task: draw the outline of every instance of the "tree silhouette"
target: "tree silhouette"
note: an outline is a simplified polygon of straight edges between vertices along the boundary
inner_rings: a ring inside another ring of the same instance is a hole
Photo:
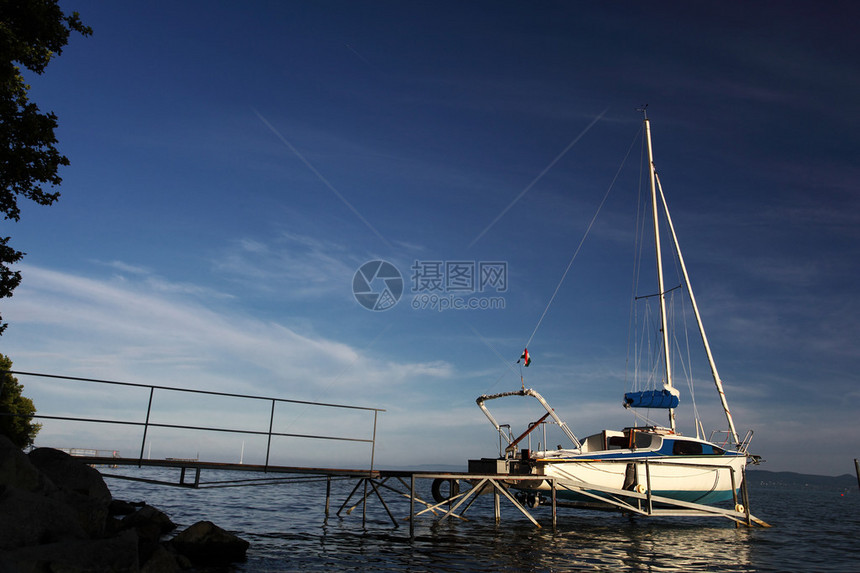
[[[9,371],[12,366],[12,361],[0,353],[0,434],[7,436],[17,447],[24,448],[33,445],[36,436],[41,428],[41,424],[31,422],[36,410],[31,399],[27,398],[22,395],[23,386],[18,381]]]
[[[44,187],[56,187],[61,181],[58,172],[59,167],[70,163],[57,149],[54,131],[57,126],[57,117],[53,112],[44,113],[28,99],[29,88],[21,72],[21,66],[36,74],[42,74],[53,57],[62,53],[73,30],[85,36],[92,34],[91,28],[83,25],[77,12],[65,15],[55,0],[0,0],[0,208],[6,220],[19,221],[20,211],[17,202],[19,196],[32,200],[41,205],[51,205],[59,198],[59,191],[46,191]],[[10,266],[20,261],[25,253],[11,247],[8,237],[0,237],[0,298],[11,297],[14,290],[21,282],[20,272],[11,270]],[[8,327],[0,318],[0,335]]]

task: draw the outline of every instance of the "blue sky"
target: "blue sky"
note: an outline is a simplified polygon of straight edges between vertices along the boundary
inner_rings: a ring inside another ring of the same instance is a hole
[[[619,168],[624,165],[553,303],[532,339],[525,383],[544,394],[577,435],[633,423],[620,398],[630,387],[628,338],[635,215],[641,148],[635,141],[643,117],[634,109],[647,102],[657,163],[738,429],[754,428],[753,450],[768,460],[764,469],[833,474],[849,472],[859,454],[858,391],[858,129],[860,121],[860,47],[852,26],[860,13],[852,2],[666,3],[375,2],[235,3],[62,2],[66,11],[78,10],[95,35],[73,40],[42,77],[30,78],[33,100],[58,115],[60,148],[69,158],[58,204],[49,208],[25,205],[20,223],[4,222],[3,231],[27,256],[20,266],[24,281],[2,310],[10,324],[1,345],[19,370],[380,407],[378,465],[455,464],[496,453],[499,440],[473,401],[480,394],[519,389],[518,359]],[[469,293],[474,299],[500,298],[504,308],[443,311],[423,308],[411,281],[414,262],[505,262],[507,290]],[[360,306],[352,293],[355,270],[371,259],[390,261],[404,276],[405,293],[393,308],[375,313]],[[42,445],[132,449],[122,437],[45,426]],[[723,427],[706,367],[696,372],[696,400],[708,430]],[[180,456],[209,447],[188,437],[155,439],[152,456]],[[69,408],[58,390],[21,378],[42,412]],[[118,396],[106,400],[89,396],[92,407],[140,415],[140,402]],[[693,433],[688,412],[679,411],[680,430]],[[181,408],[185,420],[201,415],[190,405]],[[306,412],[296,418],[333,425]]]

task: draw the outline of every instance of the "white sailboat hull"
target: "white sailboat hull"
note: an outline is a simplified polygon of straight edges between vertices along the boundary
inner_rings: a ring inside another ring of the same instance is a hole
[[[581,492],[585,490],[606,488],[644,493],[650,489],[653,495],[702,504],[709,504],[733,500],[740,487],[746,462],[746,456],[728,454],[723,456],[683,457],[644,457],[620,456],[609,459],[587,456],[554,460],[538,459],[533,469],[534,474],[555,478],[558,496],[563,499],[582,500],[585,496]],[[517,489],[543,491],[551,489],[548,481],[536,480],[514,485]]]

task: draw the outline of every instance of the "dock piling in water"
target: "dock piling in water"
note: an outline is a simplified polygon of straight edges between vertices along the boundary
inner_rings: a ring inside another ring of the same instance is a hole
[[[857,487],[860,487],[860,461],[856,458],[854,458],[854,471],[857,472]]]

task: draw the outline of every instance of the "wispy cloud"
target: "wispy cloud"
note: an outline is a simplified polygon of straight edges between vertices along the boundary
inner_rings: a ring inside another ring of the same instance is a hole
[[[284,137],[266,118],[255,109],[251,109],[255,114],[278,139],[310,170],[324,186],[328,188],[355,216],[387,246],[391,246],[389,242],[364,216],[359,210],[354,207],[350,201],[311,163],[305,157],[299,150],[294,147],[291,142]]]
[[[213,269],[230,282],[241,285],[251,292],[279,293],[285,299],[315,299],[332,296],[335,292],[345,297],[349,295],[348,287],[356,269],[364,260],[337,242],[318,239],[304,235],[284,231],[265,241],[254,238],[243,238],[234,241],[213,260]]]
[[[278,322],[261,319],[227,307],[208,307],[181,289],[151,290],[148,280],[121,280],[94,278],[27,266],[22,268],[27,278],[7,310],[10,320],[14,321],[21,350],[16,353],[17,367],[63,373],[164,382],[183,377],[178,385],[204,388],[235,389],[237,384],[249,391],[267,392],[277,388],[281,392],[310,394],[317,384],[327,380],[339,390],[376,387],[396,386],[408,379],[447,376],[451,367],[444,362],[407,362],[368,356],[353,346],[310,332],[301,332]],[[26,340],[37,332],[50,333],[42,341]],[[52,357],[45,355],[45,348],[57,354]],[[354,398],[362,392],[349,392]]]

